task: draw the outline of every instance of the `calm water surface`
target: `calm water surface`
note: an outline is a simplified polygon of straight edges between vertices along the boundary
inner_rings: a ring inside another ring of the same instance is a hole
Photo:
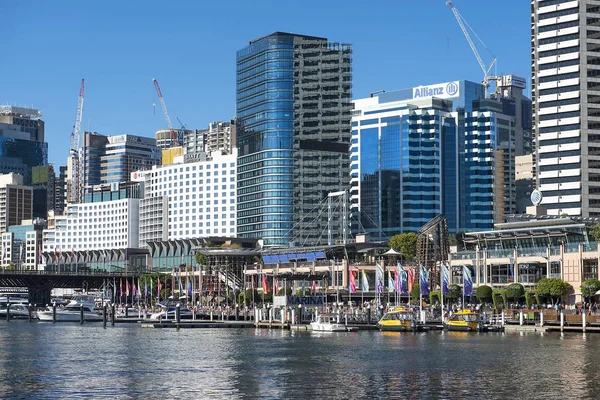
[[[600,398],[600,333],[587,335],[471,333],[382,333],[378,332],[322,333],[237,329],[143,329],[138,325],[123,324],[103,329],[101,324],[31,323],[24,321],[0,322],[0,398],[184,398],[188,399],[209,398],[415,398],[504,398],[519,399]]]

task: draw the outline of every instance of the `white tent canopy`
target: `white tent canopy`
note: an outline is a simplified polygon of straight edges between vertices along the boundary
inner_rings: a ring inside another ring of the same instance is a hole
[[[401,253],[397,251],[392,248],[391,248],[386,252],[382,254],[385,255],[401,255]]]

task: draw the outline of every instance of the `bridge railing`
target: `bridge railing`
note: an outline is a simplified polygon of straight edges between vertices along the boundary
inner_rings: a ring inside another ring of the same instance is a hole
[[[60,276],[99,276],[122,277],[129,277],[138,275],[146,271],[116,271],[94,270],[63,271],[43,270],[36,270],[0,269],[0,274],[5,275],[25,275]]]

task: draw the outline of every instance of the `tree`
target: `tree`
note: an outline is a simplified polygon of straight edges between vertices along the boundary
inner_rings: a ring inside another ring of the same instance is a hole
[[[511,300],[516,301],[522,297],[525,293],[524,286],[518,283],[512,283],[507,287],[506,292],[506,297]]]
[[[475,294],[478,300],[482,303],[488,302],[492,300],[492,295],[493,291],[491,287],[490,286],[482,285],[477,288]]]
[[[596,292],[600,290],[600,280],[593,278],[589,278],[591,279],[587,279],[582,283],[581,288],[581,292],[583,297],[589,301],[591,301],[591,297],[593,297],[596,293]]]
[[[418,234],[410,232],[412,233],[407,233],[399,234],[394,236],[389,240],[388,245],[392,248],[398,251],[402,254],[403,261],[410,261],[414,260],[416,256],[417,248]]]
[[[440,291],[431,291],[429,296],[430,302],[431,305],[435,305],[437,303],[441,303],[441,296]]]
[[[600,223],[594,225],[589,228],[588,229],[589,234],[593,237],[595,241],[600,241]]]
[[[455,284],[450,284],[448,288],[449,292],[445,297],[452,300],[458,300],[462,295],[462,289],[459,285]]]
[[[418,284],[414,284],[413,287],[413,289],[411,293],[411,297],[414,299],[419,299],[420,295],[420,285]]]
[[[557,278],[542,278],[538,283],[538,291],[539,295],[550,297],[553,304],[555,303],[555,299],[557,300],[561,298],[567,294],[569,290],[570,286],[568,283],[561,279]]]
[[[506,308],[506,290],[503,290],[499,289],[497,290],[493,290],[492,294],[492,298],[495,310],[496,309],[500,309],[502,304],[502,308]]]
[[[205,255],[201,253],[196,253],[195,258],[196,263],[200,265],[206,265],[207,263],[207,259]]]

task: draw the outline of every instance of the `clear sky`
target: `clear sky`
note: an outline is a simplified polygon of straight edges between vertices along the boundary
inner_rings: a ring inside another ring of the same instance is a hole
[[[158,79],[175,128],[179,126],[176,116],[189,128],[204,128],[213,120],[228,120],[235,116],[235,53],[251,40],[278,31],[320,36],[353,45],[353,98],[362,98],[379,89],[390,90],[461,79],[480,81],[483,74],[445,0],[399,0],[391,1],[319,0],[290,1],[284,0],[197,1],[109,0],[97,2],[64,0],[52,1],[0,1],[0,103],[40,108],[46,123],[46,139],[49,143],[49,160],[56,166],[65,164],[68,155],[69,137],[74,123],[80,82],[83,77],[86,85],[82,130],[92,130],[109,136],[127,133],[153,137],[155,130],[167,128],[151,78]],[[530,88],[530,2],[526,0],[454,0],[456,7],[493,53],[479,46],[484,63],[489,64],[495,55],[498,59],[497,73],[515,73],[526,78]]]

